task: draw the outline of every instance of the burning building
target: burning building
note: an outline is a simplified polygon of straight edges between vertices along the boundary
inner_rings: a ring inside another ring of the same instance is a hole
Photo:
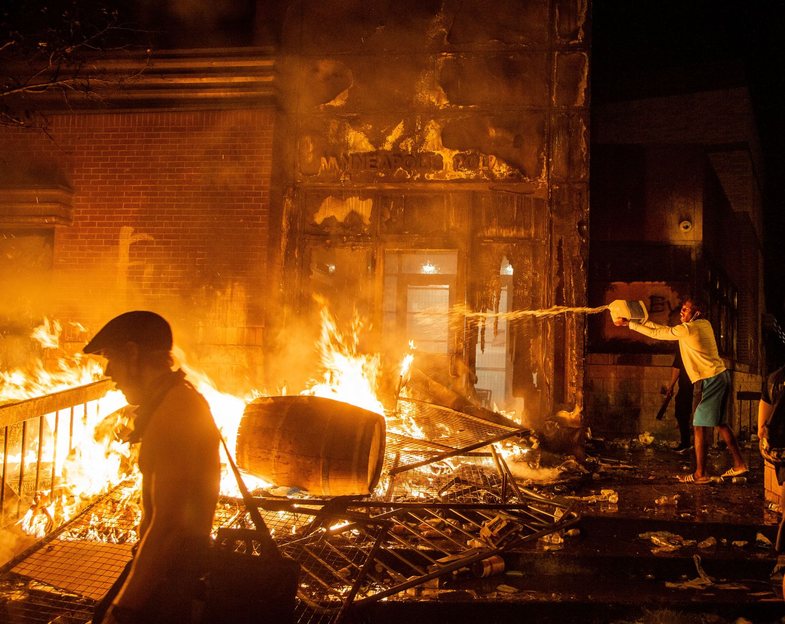
[[[375,438],[368,444],[381,459],[359,473],[373,482],[383,473],[388,494],[403,484],[414,505],[391,510],[387,500],[358,503],[349,510],[360,526],[350,536],[341,522],[303,537],[301,528],[324,522],[319,504],[264,509],[288,548],[333,538],[353,554],[340,565],[320,560],[311,589],[321,601],[318,584],[380,598],[489,559],[498,549],[568,527],[576,518],[559,505],[519,490],[496,446],[555,413],[570,421],[589,405],[590,417],[615,416],[613,397],[630,397],[599,381],[609,368],[625,374],[623,356],[611,361],[598,344],[585,360],[586,314],[607,302],[607,289],[636,254],[640,231],[614,229],[612,199],[599,212],[597,258],[614,257],[613,271],[589,281],[589,5],[581,0],[518,0],[487,2],[249,2],[212,4],[199,12],[181,2],[134,3],[127,16],[153,44],[92,53],[62,66],[28,67],[6,58],[3,65],[18,82],[6,82],[0,163],[0,276],[7,301],[0,312],[0,369],[12,369],[30,359],[29,335],[45,316],[59,319],[65,353],[73,353],[107,317],[129,308],[153,308],[170,319],[191,365],[237,395],[255,387],[275,396],[301,392],[323,363],[331,388],[347,362],[320,360],[316,345],[346,346],[328,324],[351,328],[354,353],[374,354],[383,396],[401,398],[400,358],[417,353],[408,382],[432,402],[408,398],[396,406],[396,417],[411,409],[428,431],[413,433],[387,419],[386,447]],[[411,551],[431,549],[432,561],[366,564],[390,536]],[[651,159],[667,171],[707,171],[699,149]],[[444,468],[439,462],[479,450],[497,472],[474,474],[472,463]],[[434,483],[452,507],[449,514],[416,501]],[[688,195],[704,191],[725,209],[715,179],[707,172],[703,187],[673,184]],[[605,167],[642,172],[622,148],[604,159]],[[672,237],[676,256],[698,239],[690,226]],[[433,464],[428,485],[400,475]],[[742,271],[716,285],[730,301]],[[74,401],[92,401],[107,388],[78,391]],[[9,419],[26,411],[17,406],[0,417],[7,441]],[[642,254],[655,282],[660,255]],[[704,266],[695,262],[687,282],[699,284]],[[605,118],[603,141],[614,144],[613,125]],[[259,454],[246,428],[241,447]],[[371,569],[379,575],[366,587],[359,572]],[[644,219],[647,243],[660,231]],[[225,425],[228,438],[237,431],[237,419]],[[697,210],[678,220],[699,223]],[[611,186],[616,178],[607,171],[600,181]],[[229,504],[221,520],[238,515]],[[61,428],[59,415],[45,427]]]
[[[242,9],[213,8],[211,14],[188,15],[174,2],[130,15],[142,25],[155,21],[156,48],[97,55],[89,93],[30,89],[4,101],[45,121],[45,129],[4,125],[1,205],[4,292],[13,292],[3,313],[5,352],[45,316],[58,317],[73,348],[85,338],[74,323],[91,328],[117,310],[152,306],[171,318],[190,355],[225,387],[299,387],[307,370],[322,304],[347,324],[357,310],[367,327],[367,350],[400,355],[413,339],[419,353],[430,354],[450,385],[470,382],[484,403],[532,417],[582,405],[584,318],[579,315],[477,319],[454,311],[508,312],[586,305],[588,202],[588,7],[583,1],[500,2],[489,12],[485,3],[402,3],[394,8],[373,3],[246,3]]]

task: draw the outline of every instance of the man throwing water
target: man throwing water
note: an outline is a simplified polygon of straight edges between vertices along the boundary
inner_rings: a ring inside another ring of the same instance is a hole
[[[613,321],[618,326],[625,326],[653,339],[678,341],[683,364],[693,385],[693,411],[694,445],[696,464],[695,472],[677,478],[683,483],[706,484],[711,481],[706,469],[707,444],[710,428],[716,428],[731,454],[733,466],[722,474],[723,479],[746,475],[748,469],[741,455],[735,435],[727,423],[726,410],[732,386],[729,373],[719,355],[711,322],[703,318],[705,309],[701,302],[694,298],[686,298],[680,310],[680,324],[672,327],[660,325],[647,320],[642,323],[619,317]]]

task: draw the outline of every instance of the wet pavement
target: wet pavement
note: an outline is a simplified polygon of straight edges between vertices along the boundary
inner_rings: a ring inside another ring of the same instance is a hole
[[[679,484],[674,476],[692,471],[692,455],[680,456],[665,445],[594,441],[589,450],[591,468],[546,487],[532,484],[532,489],[568,498],[583,515],[578,530],[549,541],[528,542],[504,554],[505,571],[489,578],[460,579],[429,588],[420,588],[410,596],[374,605],[356,615],[357,622],[530,622],[698,623],[785,622],[785,604],[769,576],[777,558],[772,545],[779,516],[767,508],[763,487],[763,464],[753,444],[742,447],[750,470],[744,483],[720,482],[705,485]],[[717,447],[709,451],[709,470],[717,476],[729,467],[727,452]]]

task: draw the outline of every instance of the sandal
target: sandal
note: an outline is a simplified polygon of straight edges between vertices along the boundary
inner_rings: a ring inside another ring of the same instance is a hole
[[[702,485],[710,483],[711,479],[707,476],[701,477],[696,477],[691,473],[686,475],[678,475],[677,479],[680,483],[689,484]]]
[[[724,472],[721,476],[722,479],[729,479],[745,475],[749,472],[748,468],[744,468],[740,469],[731,468]]]

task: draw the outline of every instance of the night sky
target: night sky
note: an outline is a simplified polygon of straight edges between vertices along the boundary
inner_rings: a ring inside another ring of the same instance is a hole
[[[784,239],[785,205],[785,83],[785,0],[594,0],[592,12],[592,101],[598,104],[632,96],[665,95],[695,87],[705,88],[737,86],[740,79],[748,82],[753,99],[766,166],[764,196],[767,308],[785,325],[785,247]],[[667,85],[651,77],[664,69],[678,71],[684,79]],[[725,70],[729,62],[736,62],[742,71],[734,73]]]

